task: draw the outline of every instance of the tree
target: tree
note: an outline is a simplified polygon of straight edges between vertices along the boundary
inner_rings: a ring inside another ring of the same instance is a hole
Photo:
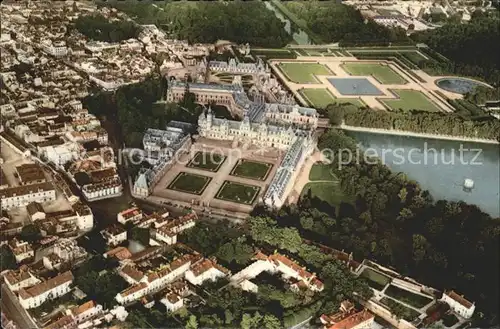
[[[282,328],[282,326],[281,322],[278,318],[271,314],[267,314],[265,315],[264,315],[262,323],[264,328],[267,329],[278,329]]]
[[[23,226],[23,227],[20,234],[21,239],[30,243],[32,243],[42,238],[41,233],[38,227],[33,224],[29,224],[25,226]]]
[[[0,248],[0,261],[1,259],[0,266],[0,272],[2,272],[5,270],[11,269],[15,269],[16,267],[16,262],[15,257],[10,248],[6,245],[2,245]]]
[[[198,323],[197,319],[195,315],[190,315],[188,319],[188,320],[185,325],[185,329],[197,329],[198,327]]]
[[[415,234],[412,236],[413,246],[413,257],[416,262],[421,262],[424,258],[426,254],[428,245],[427,240],[425,237],[419,234]]]

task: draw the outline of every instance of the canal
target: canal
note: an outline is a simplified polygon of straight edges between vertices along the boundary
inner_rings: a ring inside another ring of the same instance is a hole
[[[294,40],[298,45],[310,45],[311,43],[309,36],[303,30],[294,27],[295,32],[292,33],[292,22],[288,19],[270,2],[266,1],[265,5],[269,10],[273,11],[276,17],[281,21],[285,23],[284,29],[290,34],[293,34],[292,35]]]
[[[500,145],[430,139],[404,136],[387,135],[353,131],[345,133],[356,139],[362,148],[366,150],[370,147],[370,154],[376,154],[395,172],[403,172],[411,179],[415,180],[425,189],[429,190],[435,200],[442,199],[453,201],[458,201],[462,200],[468,203],[477,205],[480,209],[494,217],[500,216],[500,207],[499,203],[500,191]],[[474,180],[474,187],[470,192],[464,191],[463,184],[466,178]]]

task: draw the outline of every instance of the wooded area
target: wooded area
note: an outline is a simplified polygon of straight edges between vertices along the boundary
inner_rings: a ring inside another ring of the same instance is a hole
[[[255,46],[278,48],[285,46],[292,40],[292,36],[284,30],[284,24],[270,10],[266,9],[264,3],[259,1],[245,2],[240,1],[220,2],[173,2],[137,1],[109,1],[104,5],[114,7],[128,14],[139,24],[155,24],[170,33],[172,37],[182,40],[187,40],[191,43],[213,43],[218,40],[228,40],[240,44],[249,43]]]
[[[108,19],[101,15],[93,15],[81,16],[76,19],[75,24],[75,28],[81,33],[92,40],[115,43],[132,38],[137,38],[140,32],[140,27],[134,23],[129,21],[116,21],[110,22]]]

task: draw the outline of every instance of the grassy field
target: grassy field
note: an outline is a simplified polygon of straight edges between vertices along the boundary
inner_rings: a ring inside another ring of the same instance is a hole
[[[229,175],[235,176],[253,179],[260,180],[265,180],[272,168],[272,164],[241,159],[234,167]]]
[[[354,76],[372,76],[376,79],[383,84],[405,84],[408,82],[401,77],[401,76],[388,66],[380,63],[345,63],[341,65],[345,71]]]
[[[362,277],[366,278],[368,281],[368,285],[371,287],[380,291],[389,283],[391,279],[388,277],[384,275],[369,268],[365,268],[361,274],[359,275]]]
[[[358,98],[336,98],[328,89],[324,88],[304,88],[298,92],[308,101],[309,105],[315,108],[320,109],[324,109],[328,105],[334,103],[350,103],[356,106],[360,107],[364,107],[366,105]]]
[[[180,172],[177,176],[168,186],[167,189],[175,190],[183,192],[192,194],[201,195],[210,182],[212,178],[206,176],[196,175],[184,172]]]
[[[315,77],[315,75],[334,75],[326,66],[316,63],[296,62],[298,63],[280,63],[278,66],[280,69],[289,80],[296,83],[306,84],[307,83],[318,83],[318,81]]]
[[[313,165],[309,173],[309,180],[314,181],[338,181],[338,179],[331,171],[331,165],[318,162]]]
[[[312,197],[316,197],[332,205],[338,206],[342,202],[346,202],[346,198],[340,187],[339,183],[335,181],[330,182],[313,182],[307,183],[304,187],[302,191],[302,195],[308,194],[310,189]]]
[[[385,103],[388,107],[394,110],[400,109],[404,111],[418,110],[423,111],[436,112],[440,111],[439,107],[430,100],[426,95],[419,91],[415,90],[404,90],[401,89],[397,90],[391,90],[400,98],[395,100],[387,99],[381,99],[381,102]]]
[[[218,199],[249,205],[254,202],[260,190],[261,187],[227,181],[225,181],[222,186],[216,194],[215,198]]]
[[[419,309],[432,302],[432,299],[417,294],[411,293],[411,292],[392,285],[390,285],[385,292],[386,295]]]
[[[213,172],[217,172],[220,167],[225,160],[226,157],[222,155],[209,153],[197,152],[196,154],[187,165],[187,167],[205,170]]]

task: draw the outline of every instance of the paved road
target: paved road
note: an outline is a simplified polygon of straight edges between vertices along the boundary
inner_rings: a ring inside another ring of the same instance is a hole
[[[0,305],[2,309],[9,319],[13,320],[20,328],[27,329],[34,329],[38,327],[29,317],[19,303],[16,296],[7,288],[5,284],[2,284],[1,289],[2,296],[1,300]]]

